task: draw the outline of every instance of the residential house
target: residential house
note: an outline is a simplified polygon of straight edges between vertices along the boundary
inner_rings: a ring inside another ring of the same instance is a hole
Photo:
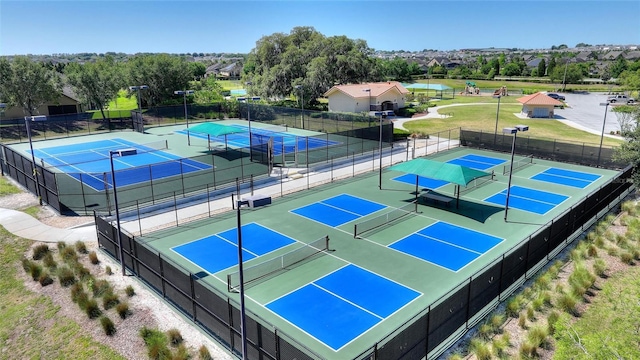
[[[393,81],[391,82],[369,83],[361,84],[339,85],[334,86],[327,91],[324,95],[329,101],[329,111],[336,112],[347,112],[354,113],[388,111],[396,111],[401,108],[405,107],[406,96],[409,92],[401,83]]]
[[[37,109],[36,114],[49,116],[78,113],[83,111],[82,106],[78,98],[74,93],[72,88],[68,86],[64,86],[61,94],[56,100],[41,106]],[[12,106],[6,108],[2,118],[7,119],[22,118],[29,114],[25,114],[21,106]]]

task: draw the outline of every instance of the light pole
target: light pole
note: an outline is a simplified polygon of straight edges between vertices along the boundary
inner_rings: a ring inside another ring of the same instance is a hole
[[[43,205],[42,199],[40,191],[39,184],[37,169],[32,141],[31,126],[31,122],[36,121],[44,121],[48,118],[43,115],[38,116],[25,116],[25,125],[29,142],[30,149],[31,153],[31,157],[33,168],[33,175],[35,183],[36,193],[38,199],[39,205]]]
[[[301,96],[301,112],[302,110],[301,119],[301,125],[303,130],[304,128],[304,95],[303,86],[301,85],[297,85],[294,87],[298,90],[300,90]]]
[[[382,188],[382,137],[383,133],[382,128],[383,113],[381,112],[380,111],[379,126],[379,187],[380,191]]]
[[[513,134],[510,169],[509,175],[505,206],[505,211],[504,220],[506,223],[507,218],[509,203],[511,183],[512,181],[513,166],[515,150],[516,136],[518,131],[524,132],[529,130],[529,127],[526,125],[517,125],[513,128],[503,128],[503,134]]]
[[[497,139],[497,134],[499,115],[500,103],[502,95],[495,95],[492,97],[497,98],[498,98],[498,102],[496,114],[496,118],[494,136],[494,146],[496,145]]]
[[[251,127],[250,110],[250,99],[251,97],[249,91],[247,91],[247,95],[246,99],[247,103],[247,112],[248,110],[247,116],[249,131],[249,143],[251,149],[252,141]],[[250,86],[252,85],[252,82],[249,81],[245,83],[245,85]]]
[[[129,86],[129,90],[132,91],[137,91],[138,109],[138,110],[141,114],[141,103],[140,90],[144,90],[148,89],[148,86],[146,85],[139,85],[135,86]]]
[[[120,157],[131,155],[134,153],[129,153],[125,151],[117,150],[110,150],[109,155],[111,170],[112,185],[113,189],[114,201],[116,218],[117,234],[117,241],[118,243],[120,260],[121,264],[122,276],[126,276],[124,257],[124,253],[122,245],[121,228],[117,194],[117,189],[115,173],[113,158],[114,155],[118,155]]]
[[[175,93],[173,94],[179,95],[183,95],[184,109],[184,113],[187,129],[188,145],[190,145],[190,137],[188,129],[189,127],[188,116],[186,100],[186,95],[191,95],[195,92],[192,90],[178,90],[173,92]]]
[[[605,106],[605,110],[603,123],[601,136],[599,149],[597,163],[597,167],[599,167],[601,157],[601,153],[603,144],[603,140],[605,128],[607,114],[609,103],[610,102],[606,102],[604,103],[600,103],[600,106]]]
[[[241,332],[242,352],[242,359],[247,360],[247,350],[246,327],[245,302],[244,285],[243,265],[242,242],[241,202],[240,197],[240,186],[239,179],[236,177],[236,189],[237,201],[236,205],[237,213],[237,226],[238,248],[238,261],[239,283],[240,309]]]
[[[367,114],[368,112],[368,115],[371,110],[371,89],[369,88],[368,88],[361,90],[364,92],[368,92],[368,101]]]

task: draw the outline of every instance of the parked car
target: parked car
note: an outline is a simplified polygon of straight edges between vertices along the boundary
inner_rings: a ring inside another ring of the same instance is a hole
[[[635,99],[631,98],[626,95],[612,95],[614,96],[609,96],[607,100],[610,104],[618,103],[627,104],[631,104],[635,103]]]
[[[556,100],[563,101],[565,101],[565,97],[561,95],[554,93],[547,93],[547,97],[548,96]]]

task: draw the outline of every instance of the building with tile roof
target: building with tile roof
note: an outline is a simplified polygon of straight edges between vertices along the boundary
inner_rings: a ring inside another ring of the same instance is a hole
[[[348,112],[355,113],[366,112],[395,111],[405,107],[406,95],[410,92],[399,82],[392,81],[390,82],[369,83],[361,84],[337,85],[329,89],[324,95],[329,101],[329,111],[336,112]]]
[[[565,106],[562,102],[554,99],[541,92],[533,94],[516,99],[523,105],[521,113],[530,118],[554,118],[554,108],[557,106]]]

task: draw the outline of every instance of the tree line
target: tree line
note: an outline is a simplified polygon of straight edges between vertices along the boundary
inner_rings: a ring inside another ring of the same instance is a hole
[[[553,82],[577,83],[588,74],[591,63],[572,63],[562,54],[550,58],[548,62],[543,58],[535,69],[529,69],[521,56],[509,56],[503,53],[493,58],[478,56],[474,62],[460,65],[451,70],[438,64],[424,69],[416,62],[400,58],[386,59],[375,57],[375,50],[369,47],[366,41],[339,36],[326,37],[311,27],[295,27],[288,33],[276,33],[261,37],[247,57],[243,67],[241,82],[251,96],[259,96],[266,101],[279,101],[293,97],[304,102],[305,109],[315,107],[318,99],[335,84],[387,81],[409,81],[417,75],[445,76],[467,79],[491,79],[495,76],[548,76]],[[190,61],[186,57],[167,54],[138,54],[121,61],[108,54],[91,61],[70,63],[65,65],[37,62],[23,55],[12,59],[0,58],[0,102],[22,107],[25,115],[35,115],[39,106],[56,101],[64,85],[72,87],[79,100],[89,108],[104,112],[109,101],[117,98],[119,90],[138,85],[147,85],[148,89],[139,93],[143,107],[164,105],[181,102],[173,91],[189,89],[196,90],[188,102],[207,103],[223,100],[223,89],[214,77],[205,78],[206,67],[203,63]],[[630,62],[620,57],[609,66],[607,77],[619,78],[627,89],[640,91],[640,61]]]

